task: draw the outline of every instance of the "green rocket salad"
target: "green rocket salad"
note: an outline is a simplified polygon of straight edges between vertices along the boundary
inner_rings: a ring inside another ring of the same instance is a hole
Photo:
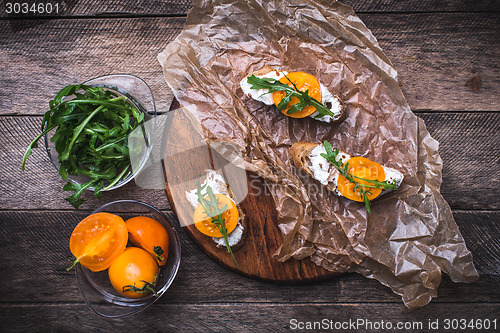
[[[81,197],[82,193],[90,187],[94,188],[95,196],[100,199],[102,195],[101,191],[110,188],[129,175],[131,171],[127,138],[139,124],[143,124],[144,116],[125,96],[119,96],[116,92],[98,87],[94,87],[83,85],[71,85],[62,89],[49,104],[50,109],[44,115],[41,127],[41,133],[29,144],[22,161],[22,170],[24,170],[27,158],[31,155],[32,149],[38,147],[38,141],[49,132],[55,130],[50,140],[55,144],[55,148],[58,154],[59,175],[68,182],[62,190],[75,192],[69,197],[65,199],[77,209],[85,200]],[[71,176],[88,176],[88,182],[77,184],[67,180]]]

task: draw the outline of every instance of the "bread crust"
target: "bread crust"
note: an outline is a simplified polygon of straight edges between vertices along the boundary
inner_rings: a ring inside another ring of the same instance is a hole
[[[270,67],[266,65],[262,68],[258,70],[253,72],[252,74],[258,76],[264,75],[268,73],[277,70],[275,70]]]
[[[304,171],[313,177],[313,173],[310,168],[310,162],[309,157],[313,149],[317,147],[320,143],[308,142],[304,141],[300,141],[293,144],[290,149],[290,154],[295,165],[299,170]]]

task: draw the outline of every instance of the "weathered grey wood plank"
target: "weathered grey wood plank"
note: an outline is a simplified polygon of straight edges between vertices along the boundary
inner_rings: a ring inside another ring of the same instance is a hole
[[[69,262],[69,237],[75,225],[90,213],[86,211],[0,211],[0,252],[2,259],[0,263],[0,287],[2,291],[1,302],[14,303],[59,302],[82,302],[73,272],[66,272],[65,268]],[[389,288],[356,274],[345,275],[325,282],[302,285],[277,285],[272,283],[259,281],[238,275],[223,268],[211,260],[193,244],[175,221],[181,240],[182,260],[178,276],[168,292],[159,302],[163,303],[234,302],[325,303],[380,302],[401,303],[400,297],[392,293]],[[438,291],[438,297],[433,302],[439,303],[462,302],[466,303],[483,302],[496,302],[500,297],[500,289],[495,287],[500,279],[500,244],[497,236],[500,232],[499,220],[500,212],[474,212],[460,211],[455,213],[455,217],[468,246],[474,256],[474,260],[481,277],[479,281],[468,284],[455,284],[445,277]],[[167,210],[167,215],[174,220],[173,214]]]
[[[0,14],[0,18],[28,18],[69,17],[85,17],[114,16],[112,17],[155,15],[160,16],[164,15],[175,16],[179,16],[186,15],[188,11],[192,6],[192,2],[188,0],[174,0],[170,1],[152,0],[135,1],[131,0],[115,0],[109,1],[87,0],[85,1],[50,1],[53,5],[52,8],[48,7],[43,9],[46,13],[41,13],[37,10],[36,12],[30,11],[31,7],[29,5],[28,9],[21,7],[14,9],[9,13],[2,7]],[[24,1],[30,4],[34,1]],[[58,3],[58,8],[54,5]],[[475,8],[481,8],[481,5]]]
[[[21,12],[17,14],[13,12],[9,14],[3,9],[0,13],[0,18],[20,18],[24,17],[41,18],[50,16],[52,17],[111,16],[136,16],[185,15],[192,6],[192,2],[187,0],[176,0],[167,2],[158,0],[139,1],[125,0],[104,1],[93,0],[89,1],[68,1],[60,2],[59,10],[56,14],[55,6],[52,13],[38,13],[29,12],[25,14]],[[405,1],[387,0],[383,1],[373,0],[364,1],[344,0],[343,3],[350,6],[357,12],[387,12],[391,13],[400,12],[462,12],[499,11],[500,7],[499,2],[492,0],[484,0],[468,1],[464,0],[450,1],[437,1],[427,0],[423,1],[413,0]],[[25,1],[31,4],[33,1]]]
[[[494,330],[492,321],[499,317],[499,303],[478,304],[473,306],[469,304],[431,304],[424,308],[410,311],[401,305],[389,304],[311,304],[239,303],[179,304],[155,304],[143,313],[123,319],[107,320],[99,317],[86,309],[84,304],[57,304],[41,307],[29,305],[0,305],[0,318],[3,328],[10,332],[40,331],[103,332],[116,331],[143,332],[282,332],[294,329],[300,332],[317,332],[320,328],[324,331],[355,332],[397,332],[397,325],[408,325],[400,331],[413,332],[445,332],[445,319],[466,319],[468,324],[471,319],[490,319],[489,330],[448,330],[453,332],[465,331],[493,332],[498,330],[498,319]],[[434,326],[437,319],[437,327],[429,326],[432,321]],[[313,331],[313,326],[315,321],[319,322]]]
[[[425,120],[430,132],[440,143],[440,152],[444,162],[442,192],[453,209],[500,209],[500,203],[497,196],[497,190],[500,186],[500,174],[498,144],[498,134],[500,130],[500,113],[483,112],[479,113],[441,113],[430,112],[417,114]],[[23,173],[20,167],[23,154],[30,141],[37,135],[42,117],[24,116],[0,116],[0,172],[4,180],[0,183],[0,192],[4,194],[0,198],[0,209],[73,209],[64,199],[70,193],[61,191],[65,183],[59,176],[49,160],[42,142],[39,149],[35,149],[29,158]],[[153,190],[141,189],[132,182],[121,188],[105,194],[102,202],[94,198],[90,192],[83,196],[90,200],[82,205],[82,209],[94,209],[104,202],[108,202],[117,199],[135,199],[149,202],[162,209],[170,208],[165,193],[161,190]]]
[[[360,17],[378,40],[380,45],[398,72],[401,88],[412,110],[471,111],[479,110],[500,112],[500,46],[497,31],[500,31],[500,21],[497,14],[433,14],[423,13],[404,15],[377,15],[361,14]]]
[[[440,142],[440,153],[443,160],[443,180],[441,188],[441,192],[452,208],[459,209],[500,209],[500,202],[497,195],[500,184],[500,153],[498,149],[500,142],[500,113],[483,112],[479,113],[441,113],[417,112],[418,116],[424,119],[431,135]]]
[[[370,0],[366,1],[348,0],[344,0],[339,2],[341,2],[352,7],[357,12],[382,12],[386,13],[409,12],[479,12],[483,11],[492,12],[500,10],[500,5],[497,1],[491,0],[463,1],[464,0],[452,1],[441,1],[429,0],[417,1],[411,0],[407,1],[387,0]]]
[[[33,154],[29,157],[25,171],[21,172],[21,165],[22,157],[31,140],[40,132],[41,117],[0,117],[0,148],[0,171],[5,180],[0,183],[0,192],[3,194],[0,199],[0,209],[74,209],[65,199],[72,193],[61,190],[65,183],[59,175],[49,159],[45,150],[45,144],[43,138],[39,143],[39,148],[33,150]],[[80,207],[84,209],[95,209],[104,203],[120,199],[134,199],[148,202],[160,209],[169,209],[170,205],[163,190],[140,189],[133,181],[118,189],[108,192],[104,192],[102,201],[97,200],[91,191],[86,193],[82,197],[89,200]]]
[[[48,102],[58,90],[66,85],[77,83],[96,76],[112,73],[128,73],[137,75],[151,85],[159,111],[167,111],[171,100],[171,94],[164,80],[161,68],[156,59],[157,54],[182,30],[184,18],[162,18],[61,20],[37,21],[24,20],[17,30],[9,24],[0,24],[0,46],[2,50],[0,57],[0,83],[3,88],[0,92],[0,114],[41,114],[46,110]],[[364,14],[360,16],[377,38],[398,71],[404,93],[413,110],[470,111],[480,110],[500,111],[500,63],[497,33],[500,29],[500,22],[497,14],[479,13],[474,14],[456,13],[452,14]]]
[[[163,77],[161,67],[156,58],[169,42],[173,40],[181,30],[185,20],[184,18],[142,18],[138,19],[124,19],[58,20],[42,22],[28,21],[24,22],[20,30],[16,30],[8,24],[0,24],[0,46],[2,50],[0,57],[0,82],[5,89],[0,90],[0,114],[43,114],[48,106],[48,102],[60,89],[69,84],[76,84],[97,76],[114,73],[128,73],[141,77],[152,88],[158,112],[167,111],[170,105],[172,95]]]

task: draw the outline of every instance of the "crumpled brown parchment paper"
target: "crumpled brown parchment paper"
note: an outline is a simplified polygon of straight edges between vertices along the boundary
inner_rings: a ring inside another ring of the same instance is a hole
[[[407,307],[420,307],[434,298],[444,270],[455,282],[468,282],[477,279],[477,272],[447,203],[440,194],[442,162],[438,152],[438,142],[431,137],[423,122],[412,113],[399,87],[396,72],[373,35],[349,7],[337,2],[322,0],[253,1],[239,0],[205,1],[195,0],[183,31],[158,57],[164,71],[166,81],[181,105],[196,105],[190,116],[200,123],[208,140],[231,142],[240,147],[246,169],[257,173],[265,179],[275,201],[283,243],[275,255],[277,260],[309,258],[318,265],[334,271],[356,271],[367,277],[376,279],[400,295]],[[340,198],[323,188],[312,178],[297,171],[289,157],[289,146],[299,140],[319,142],[328,140],[336,147],[354,156],[363,156],[401,171],[405,177],[400,191],[390,193],[372,202],[372,214],[367,214],[363,204]],[[272,107],[244,96],[239,87],[239,80],[266,65],[288,71],[303,71],[313,74],[332,92],[338,94],[345,103],[348,118],[340,124],[332,125],[309,119],[294,119],[285,116]]]

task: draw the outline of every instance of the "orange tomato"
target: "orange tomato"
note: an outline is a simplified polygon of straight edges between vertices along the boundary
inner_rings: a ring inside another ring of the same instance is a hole
[[[303,72],[291,72],[284,77],[280,79],[280,82],[288,85],[289,86],[293,86],[291,82],[296,86],[298,90],[303,91],[309,90],[308,95],[321,102],[322,97],[321,92],[320,85],[318,81],[313,75]],[[291,100],[285,109],[281,110],[282,113],[290,117],[297,118],[303,118],[308,116],[315,112],[316,108],[312,106],[306,106],[302,111],[298,111],[294,113],[288,114],[287,112],[292,105],[299,103],[299,99],[293,96]],[[284,91],[277,91],[272,94],[275,105],[278,105],[281,100],[286,94]]]
[[[214,194],[218,202],[218,207],[222,208],[227,204],[227,209],[221,214],[224,221],[224,224],[228,234],[232,232],[235,228],[238,222],[239,217],[239,213],[237,208],[233,201],[227,196],[220,194]],[[199,204],[196,209],[194,213],[193,219],[195,223],[196,228],[202,233],[208,236],[213,237],[223,237],[222,233],[218,229],[217,225],[212,222],[212,218],[208,216],[205,212],[205,210],[201,204]],[[205,198],[208,202],[210,200],[208,196]]]
[[[168,256],[169,238],[166,230],[161,223],[151,218],[144,216],[139,216],[127,220],[125,223],[128,230],[129,239],[133,244],[142,248],[152,254],[160,266],[165,265]]]
[[[124,221],[121,217],[108,213],[102,212],[93,214],[85,218],[75,227],[70,238],[70,249],[72,253],[76,258],[72,265],[68,269],[72,268],[78,261],[83,266],[95,272],[107,269],[112,263],[125,249],[128,240],[127,229]]]
[[[347,161],[348,165],[348,173],[354,176],[370,180],[385,181],[385,173],[383,167],[379,164],[363,157],[353,157]],[[341,175],[339,175],[337,182],[337,187],[342,195],[354,201],[362,202],[363,198],[358,190],[354,191],[354,184]],[[368,199],[371,200],[377,197],[382,191],[382,189],[369,188],[362,186],[363,190],[369,191],[372,193],[367,195]],[[366,181],[354,178],[360,185],[369,185],[370,183]]]
[[[154,287],[159,271],[158,265],[152,255],[143,249],[135,247],[128,247],[112,264],[108,269],[108,273],[110,281],[115,290],[126,297],[131,298],[141,298],[145,296],[150,292],[155,292]]]

